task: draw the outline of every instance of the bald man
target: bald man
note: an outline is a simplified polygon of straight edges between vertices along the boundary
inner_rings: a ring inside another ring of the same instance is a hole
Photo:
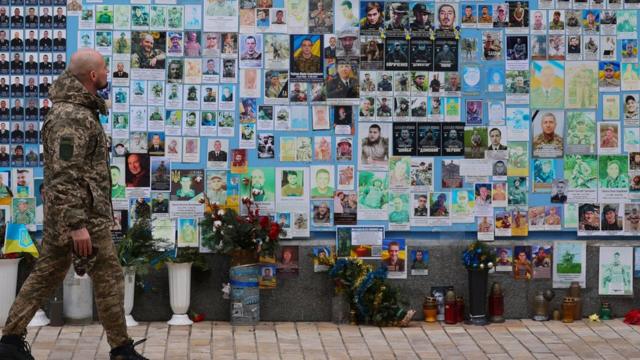
[[[110,231],[113,224],[111,200],[111,185],[107,139],[99,120],[99,114],[107,115],[107,110],[104,100],[97,95],[98,91],[107,87],[107,67],[102,56],[94,50],[81,50],[72,56],[69,67],[51,86],[50,95],[53,105],[46,118],[42,130],[45,163],[44,174],[44,217],[43,250],[33,270],[22,287],[10,311],[0,344],[0,359],[33,359],[25,339],[27,325],[35,313],[60,285],[72,263],[77,274],[89,273],[93,281],[97,308],[111,348],[111,360],[145,359],[134,350],[134,345],[127,333],[123,307],[124,281],[123,271],[117,258]]]

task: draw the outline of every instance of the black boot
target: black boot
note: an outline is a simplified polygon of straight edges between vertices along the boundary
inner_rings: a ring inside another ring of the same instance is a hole
[[[17,335],[4,335],[0,340],[0,359],[5,360],[35,360],[31,354],[30,346],[25,339],[26,334],[21,336]]]
[[[134,350],[134,347],[146,341],[146,339],[143,339],[136,342],[135,343],[131,340],[126,344],[112,349],[110,353],[110,360],[149,360]]]

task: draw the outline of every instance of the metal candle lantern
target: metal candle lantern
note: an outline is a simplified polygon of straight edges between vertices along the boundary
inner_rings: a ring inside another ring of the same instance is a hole
[[[582,310],[581,291],[581,287],[579,281],[572,281],[569,288],[568,296],[574,299],[575,304],[574,309],[573,319],[576,320],[582,319]]]
[[[426,297],[423,304],[423,310],[425,321],[426,322],[436,322],[437,320],[437,301],[435,297]]]
[[[554,298],[555,294],[551,289],[544,291],[538,291],[534,299],[534,313],[533,320],[538,321],[545,321],[549,320],[548,311],[550,301]]]
[[[565,297],[562,305],[563,319],[562,321],[565,323],[572,323],[574,320],[574,315],[576,307],[576,302],[574,298],[572,297]]]
[[[495,323],[503,323],[505,320],[503,316],[504,314],[504,297],[500,283],[494,282],[491,288],[491,293],[489,297],[489,308],[490,322]]]

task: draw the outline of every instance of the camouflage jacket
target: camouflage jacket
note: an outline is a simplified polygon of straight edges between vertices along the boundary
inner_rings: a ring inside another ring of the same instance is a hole
[[[80,229],[86,226],[89,230],[102,229],[113,225],[111,197],[111,184],[107,138],[99,121],[98,113],[107,114],[105,102],[98,96],[90,94],[84,87],[69,71],[65,71],[51,87],[50,95],[53,105],[46,118],[42,131],[42,140],[44,147],[44,223],[59,231]]]

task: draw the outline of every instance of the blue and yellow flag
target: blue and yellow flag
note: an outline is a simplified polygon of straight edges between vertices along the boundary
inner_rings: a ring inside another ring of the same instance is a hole
[[[6,225],[6,229],[4,246],[2,250],[3,254],[18,253],[28,253],[37,258],[39,255],[37,248],[33,242],[25,225],[23,224],[18,224],[8,223]]]

